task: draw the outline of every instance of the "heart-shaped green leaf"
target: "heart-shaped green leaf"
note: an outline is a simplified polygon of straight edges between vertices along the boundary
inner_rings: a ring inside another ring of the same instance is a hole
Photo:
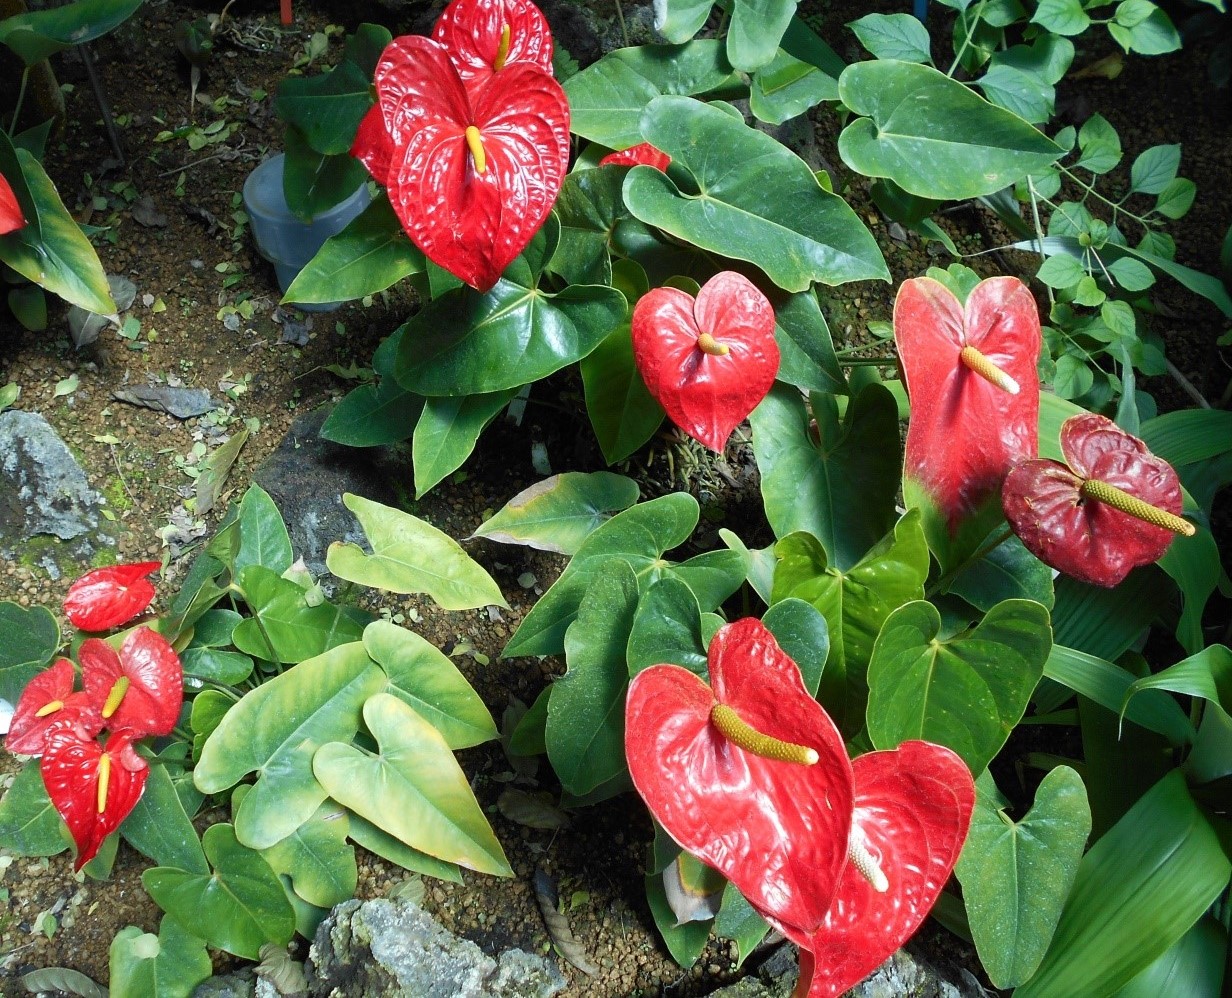
[[[335,406],[321,427],[320,434],[325,439],[355,447],[372,446],[396,442],[410,437],[424,405],[423,397],[407,391],[399,385],[393,374],[398,348],[406,329],[403,324],[381,342],[373,355],[372,366],[377,379],[376,384],[364,384],[352,390]]]
[[[29,11],[11,15],[0,22],[0,42],[12,49],[28,68],[63,49],[99,38],[122,23],[135,12],[142,0],[78,0],[60,7]]]
[[[974,774],[982,772],[1024,713],[1030,696],[1041,677],[1052,644],[1048,611],[1040,604],[1026,600],[1007,600],[993,607],[975,629],[941,641],[941,615],[934,606],[926,601],[912,602],[892,612],[885,621],[876,641],[867,673],[869,692],[866,726],[875,748],[892,750],[905,740],[920,739],[944,745],[960,755]]]
[[[268,493],[258,485],[252,484],[245,492],[239,506],[238,519],[240,541],[231,570],[237,574],[249,564],[259,564],[277,573],[283,573],[293,562],[293,553],[290,538],[278,507]]]
[[[194,772],[194,783],[204,793],[220,793],[250,772],[259,771],[260,777],[236,814],[236,832],[254,848],[265,848],[286,837],[310,817],[327,795],[312,773],[312,757],[318,746],[331,741],[348,742],[358,730],[363,702],[385,687],[386,675],[370,660],[361,643],[353,641],[300,664],[251,691],[226,713],[205,744]]]
[[[461,466],[471,454],[481,432],[517,393],[518,388],[491,393],[427,398],[414,431],[412,448],[416,498],[420,498],[449,474]]]
[[[1029,599],[1051,608],[1054,602],[1054,589],[1051,569],[1028,551],[1015,535],[1001,540],[1003,527],[998,527],[995,536],[985,543],[999,540],[995,547],[960,571],[949,585],[948,591],[960,596],[977,609],[987,611],[995,604],[1007,599]]]
[[[261,564],[251,564],[238,573],[238,583],[254,615],[238,623],[232,636],[235,647],[248,655],[282,663],[297,663],[321,654],[339,645],[360,640],[363,626],[354,611],[326,602],[313,606],[306,601],[305,592],[296,584]]]
[[[14,602],[0,602],[0,697],[15,705],[26,686],[53,658],[60,643],[60,631],[55,617],[44,607],[36,605],[27,609]]]
[[[780,600],[768,608],[761,621],[772,634],[782,650],[793,660],[799,669],[806,689],[815,696],[817,692],[830,647],[828,626],[825,618],[814,606],[800,599],[790,597]]]
[[[15,856],[52,856],[67,849],[71,841],[67,828],[49,798],[44,785],[37,761],[21,768],[11,785],[0,800],[0,837],[6,851]]]
[[[838,80],[819,67],[798,58],[780,48],[770,62],[760,68],[754,73],[750,87],[750,110],[759,120],[778,125],[805,112],[824,100],[836,100],[838,96]]]
[[[682,190],[667,174],[646,166],[634,167],[625,179],[624,200],[635,217],[703,249],[759,266],[776,285],[793,293],[807,290],[814,281],[832,286],[855,280],[890,279],[888,270],[872,235],[843,199],[821,188],[807,164],[777,141],[719,109],[686,97],[660,97],[649,103],[640,120],[641,138],[672,157],[673,165],[688,172],[696,192]],[[712,154],[717,148],[726,151],[720,158]]]
[[[696,598],[687,585],[675,578],[668,577],[659,580],[649,587],[638,602],[626,651],[628,677],[657,664],[678,664],[703,677],[708,675],[706,642],[703,638],[701,614]]]
[[[141,798],[120,827],[121,836],[132,846],[159,866],[174,867],[194,873],[208,874],[208,868],[198,835],[171,778],[166,765],[151,765]]]
[[[775,57],[780,42],[796,10],[797,0],[734,0],[731,21],[727,39],[727,56],[734,67],[745,72],[752,72],[766,66]]]
[[[790,534],[775,546],[777,561],[772,590],[772,602],[793,596],[813,605],[826,618],[831,650],[817,695],[842,731],[852,736],[863,727],[867,690],[866,673],[877,635],[889,614],[911,600],[921,599],[930,561],[918,511],[912,509],[858,562],[845,572],[829,566],[823,546],[812,535],[802,532]]]
[[[609,562],[603,573],[593,580],[581,601],[576,619],[565,634],[566,675],[554,681],[548,707],[546,738],[548,756],[564,789],[579,797],[625,772],[624,735],[624,704],[629,675],[625,652],[638,604],[638,583],[631,567],[617,558]]]
[[[440,733],[403,701],[389,694],[377,694],[364,703],[364,722],[378,744],[380,753],[375,756],[343,742],[331,742],[318,749],[312,765],[315,773],[332,798],[412,847],[449,862],[499,876],[512,876],[512,871],[469,786],[468,781]]]
[[[895,506],[902,461],[897,409],[893,396],[880,385],[867,385],[848,407],[846,420],[839,419],[836,397],[815,392],[811,397],[816,436],[800,392],[785,386],[776,386],[751,415],[754,451],[761,474],[761,489],[767,517],[777,537],[805,530],[821,541],[831,565],[844,570],[855,564],[890,528],[896,517]]]
[[[266,941],[286,946],[295,932],[294,914],[277,877],[260,854],[240,843],[231,824],[219,823],[208,828],[203,837],[204,850],[213,870],[212,876],[166,867],[153,867],[142,873],[142,884],[153,899],[183,930],[205,940],[212,947],[252,960],[258,959],[260,948]]]
[[[173,918],[163,917],[157,935],[144,932],[136,926],[125,926],[113,937],[109,951],[109,993],[114,998],[143,998],[150,995],[159,998],[189,998],[199,984],[212,974],[212,966],[205,940],[184,930]]]
[[[626,171],[618,168],[599,168],[570,173],[566,178],[553,210],[560,222],[560,243],[549,264],[549,269],[563,277],[569,284],[611,284],[610,245],[617,226],[632,217],[623,203],[622,188]]]
[[[838,81],[841,101],[859,116],[839,136],[839,152],[845,164],[865,176],[890,178],[909,193],[938,200],[956,200],[992,194],[1033,173],[1041,172],[1062,156],[1062,149],[1027,122],[1011,112],[988,103],[968,87],[927,66],[893,60],[881,59],[848,65]]]
[[[327,211],[347,198],[366,182],[369,176],[364,166],[347,152],[336,154],[324,154],[312,149],[308,139],[298,127],[287,125],[284,136],[285,159],[283,174],[283,189],[285,201],[298,218],[306,222]]]
[[[1074,881],[1091,826],[1091,815],[1082,778],[1071,768],[1060,765],[1049,772],[1036,790],[1034,807],[1017,823],[1004,814],[1007,805],[986,773],[977,784],[977,802],[967,840],[955,871],[962,885],[967,916],[981,963],[998,988],[1012,988],[1030,978],[1046,951]]]
[[[300,898],[317,907],[328,909],[354,897],[358,874],[354,848],[346,842],[349,831],[348,812],[334,801],[326,800],[306,822],[285,838],[261,851],[263,857],[277,875],[287,875],[291,879],[294,891]]]
[[[592,531],[609,519],[612,514],[626,509],[635,503],[639,495],[639,486],[631,478],[609,472],[566,472],[546,479],[522,491],[475,530],[473,535],[502,543],[520,544],[565,555],[573,555]]]
[[[327,551],[326,564],[330,571],[340,578],[374,588],[405,594],[425,593],[446,610],[470,609],[490,605],[507,606],[495,581],[450,537],[421,519],[356,495],[343,494],[343,502],[357,517],[372,548],[372,555],[366,554],[355,544],[333,542]]]
[[[301,130],[314,151],[325,154],[347,153],[351,149],[359,123],[373,103],[371,74],[367,74],[353,61],[345,59],[327,72],[312,76],[286,76],[280,84],[275,102],[277,112],[284,122]]]
[[[432,644],[413,632],[387,621],[374,621],[364,630],[363,643],[368,655],[383,668],[389,680],[386,691],[403,700],[439,731],[451,749],[467,748],[498,737],[497,728],[483,702],[451,660]]]

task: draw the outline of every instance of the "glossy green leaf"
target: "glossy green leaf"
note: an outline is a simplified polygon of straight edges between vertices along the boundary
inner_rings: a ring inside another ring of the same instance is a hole
[[[580,603],[576,619],[569,627],[564,638],[567,672],[553,683],[546,724],[547,755],[563,787],[578,797],[625,772],[624,735],[624,705],[630,670],[626,660],[626,649],[638,604],[638,581],[628,563],[613,558],[588,587]]]
[[[512,871],[455,758],[439,732],[402,700],[386,693],[369,697],[363,708],[364,723],[380,747],[376,756],[339,740],[320,746],[313,760],[313,770],[330,797],[412,847],[440,859],[497,876],[512,876]]]
[[[605,459],[610,464],[623,460],[643,446],[654,434],[663,421],[665,414],[661,405],[650,393],[637,367],[633,353],[630,324],[624,323],[611,331],[593,352],[580,362],[587,413]]]
[[[733,0],[732,13],[727,39],[727,57],[734,67],[745,72],[752,72],[765,66],[773,60],[797,6],[796,0]]]
[[[666,899],[661,872],[645,877],[647,900],[656,925],[673,959],[682,967],[691,967],[704,950],[709,937],[711,921],[693,921],[677,924],[675,915]]]
[[[246,654],[216,648],[190,647],[181,654],[181,662],[185,676],[231,685],[236,685],[245,681],[252,673],[254,666],[254,660]]]
[[[282,663],[297,663],[321,654],[339,645],[359,640],[364,626],[352,611],[325,601],[313,607],[306,601],[305,593],[298,585],[260,564],[251,564],[239,573],[238,582],[253,615],[237,624],[233,636],[235,647],[248,655]]]
[[[412,448],[416,498],[420,498],[447,476],[460,467],[472,453],[481,432],[512,399],[518,392],[518,387],[491,393],[427,398],[414,431]]]
[[[591,473],[569,472],[552,476],[522,491],[475,530],[473,536],[508,544],[522,544],[539,549],[567,555],[574,555],[587,537],[613,514],[628,508],[637,501],[639,490],[637,483],[628,477],[604,471]]]
[[[369,658],[360,642],[353,642],[301,663],[250,692],[224,716],[206,742],[194,772],[194,783],[203,793],[214,794],[231,787],[250,772],[259,772],[258,780],[236,814],[236,833],[254,848],[265,848],[286,837],[308,819],[328,794],[312,774],[312,757],[318,746],[331,741],[348,742],[359,728],[363,702],[386,686],[386,676]]]
[[[1056,643],[1114,662],[1138,639],[1159,612],[1154,597],[1166,583],[1156,567],[1134,569],[1118,586],[1111,589],[1084,584],[1067,576],[1059,576],[1054,582],[1055,598],[1053,624]]]
[[[835,396],[815,392],[811,397],[816,437],[803,399],[798,390],[777,384],[750,416],[754,450],[761,476],[761,490],[768,520],[777,538],[805,530],[821,541],[829,563],[842,571],[852,566],[889,530],[896,517],[895,505],[902,462],[897,406],[891,394],[879,385],[868,385],[849,406],[845,420],[840,420]]]
[[[70,303],[100,314],[109,315],[117,312],[106,277],[96,252],[77,223],[64,206],[53,184],[40,164],[27,150],[15,149],[15,157],[37,210],[38,226],[29,225],[0,237],[0,260],[29,280]]]
[[[1140,428],[1140,436],[1152,452],[1175,466],[1181,466],[1217,457],[1232,450],[1232,412],[1218,409],[1183,409],[1161,415],[1143,422]]]
[[[1018,822],[1009,818],[999,794],[983,793],[992,777],[985,775],[977,786],[977,800],[968,837],[955,871],[962,886],[968,920],[982,965],[997,988],[1011,988],[1029,979],[1044,956],[1072,886],[1091,827],[1091,815],[1082,778],[1072,769],[1061,765],[1049,772],[1036,790],[1034,806]]]
[[[1071,894],[1046,956],[1033,978],[1016,992],[1017,998],[1109,994],[1124,986],[1181,938],[1226,887],[1232,867],[1216,835],[1187,792],[1182,774],[1175,770],[1157,784],[1084,856]]]
[[[829,327],[812,291],[791,294],[775,291],[768,296],[774,308],[776,321],[775,338],[780,351],[780,363],[777,379],[807,391],[815,391],[846,395],[848,388],[836,355]]]
[[[851,281],[890,278],[880,251],[863,222],[841,198],[821,188],[807,164],[771,137],[717,108],[686,97],[660,97],[649,103],[640,120],[641,138],[670,155],[674,165],[687,172],[697,193],[681,189],[667,174],[646,166],[633,167],[624,181],[624,201],[636,217],[702,249],[755,264],[778,286],[793,293],[807,290],[813,282],[835,285]],[[714,149],[727,150],[723,157],[712,156]]]
[[[724,889],[722,903],[713,925],[715,935],[733,940],[737,946],[736,966],[740,967],[770,931],[770,926],[756,911],[732,884],[728,883]]]
[[[20,161],[17,156],[17,149],[26,148],[18,137],[11,137],[5,132],[0,137],[0,173],[8,181],[25,220],[27,234],[32,242],[37,242],[41,234],[41,227],[39,217],[39,204],[31,190]],[[41,162],[41,156],[30,150],[35,159]]]
[[[939,200],[955,200],[991,194],[1028,175],[1043,171],[1062,154],[1061,148],[1017,115],[988,103],[965,86],[930,67],[882,59],[850,65],[840,78],[840,98],[858,117],[840,134],[839,151],[845,164],[865,176],[890,178],[910,193]]]
[[[548,706],[552,687],[548,684],[540,693],[518,722],[509,738],[508,745],[511,754],[521,756],[530,756],[546,754],[546,722]]]
[[[112,998],[190,998],[199,983],[211,976],[212,966],[205,940],[181,927],[173,918],[163,917],[157,935],[144,932],[136,926],[124,926],[112,939],[109,950],[109,991]]]
[[[381,193],[340,232],[326,240],[319,251],[300,271],[281,300],[290,303],[321,303],[354,300],[383,291],[408,276],[424,272],[425,262],[422,252],[411,242],[393,211],[386,195]]]
[[[1226,713],[1232,713],[1232,650],[1221,644],[1214,644],[1176,664],[1152,675],[1135,680],[1128,688],[1120,712],[1123,717],[1129,704],[1136,695],[1144,690],[1164,690],[1200,698],[1219,705]]]
[[[754,73],[750,85],[750,109],[755,117],[762,121],[777,125],[804,113],[824,100],[836,100],[838,96],[837,78],[815,65],[797,58],[783,49],[779,49],[772,60]]]
[[[680,580],[671,577],[661,579],[648,588],[638,601],[625,651],[629,678],[656,664],[673,664],[681,666],[703,677],[707,675],[706,642],[703,638],[700,608],[691,590]]]
[[[31,66],[71,46],[95,40],[120,25],[137,10],[143,0],[78,0],[60,7],[29,11],[13,14],[0,21],[0,42],[13,50],[27,67]]]
[[[560,222],[560,242],[549,264],[549,270],[560,275],[570,284],[611,284],[610,246],[617,226],[632,218],[622,199],[623,180],[627,170],[615,167],[574,171],[566,176],[553,210]]]
[[[417,634],[393,623],[378,620],[368,625],[363,634],[363,643],[368,655],[382,667],[389,679],[386,691],[404,701],[439,732],[451,749],[467,748],[498,737],[497,728],[483,702],[451,660],[432,644]]]
[[[1219,584],[1223,572],[1218,544],[1208,528],[1201,525],[1193,536],[1177,536],[1157,563],[1176,583],[1182,598],[1182,613],[1176,628],[1177,641],[1191,654],[1198,652],[1204,645],[1202,618],[1208,600]],[[1192,514],[1195,510],[1187,496],[1186,511]]]
[[[1164,995],[1185,994],[1196,996],[1213,996],[1223,994],[1225,963],[1228,950],[1228,930],[1210,915],[1203,917],[1177,942],[1116,993],[1114,998],[1157,998]]]
[[[6,852],[14,856],[49,856],[58,854],[69,847],[71,840],[66,826],[48,797],[42,778],[38,761],[24,765],[18,772],[11,785],[0,800],[0,839]]]
[[[867,50],[879,59],[890,59],[918,63],[931,63],[929,32],[921,21],[906,13],[889,14],[868,14],[847,25]]]
[[[350,392],[335,406],[321,427],[320,437],[353,447],[372,446],[397,442],[410,437],[423,409],[424,397],[405,390],[397,381],[393,373],[397,353],[406,329],[405,323],[383,340],[374,353],[372,364],[378,383],[361,385]]]
[[[462,875],[458,866],[422,852],[409,846],[393,835],[352,812],[349,817],[350,838],[365,849],[406,870],[453,883],[462,883]]]
[[[232,570],[237,574],[249,564],[258,564],[280,574],[290,567],[293,557],[291,542],[279,509],[267,492],[258,485],[252,483],[246,491],[240,503],[238,514],[240,542]]]
[[[722,527],[718,530],[720,538],[729,549],[738,553],[744,562],[746,580],[763,602],[768,605],[770,601],[773,576],[776,564],[773,545],[758,549],[750,549],[732,530]]]
[[[0,602],[0,696],[15,706],[28,682],[51,662],[60,643],[60,631],[56,619],[48,609],[37,605],[26,609],[15,602]]]
[[[713,5],[711,0],[662,0],[655,10],[654,28],[671,43],[682,43],[688,41],[701,29],[708,17]]]
[[[280,83],[275,101],[275,109],[283,121],[301,131],[314,151],[332,155],[349,153],[360,121],[373,103],[372,80],[355,62],[345,59],[327,72],[312,76],[287,76]]]
[[[784,652],[797,664],[805,687],[811,695],[816,695],[829,651],[829,630],[825,617],[811,604],[792,596],[773,603],[762,617],[762,623],[771,633]]]
[[[720,40],[696,40],[684,45],[649,45],[616,50],[568,80],[564,86],[571,112],[570,128],[576,134],[614,149],[624,149],[643,141],[639,126],[642,110],[654,99],[665,94],[691,96],[729,89],[740,84],[728,62]]]
[[[241,844],[231,824],[219,823],[208,828],[203,837],[204,850],[213,870],[212,876],[168,867],[153,867],[142,873],[142,885],[158,905],[185,931],[202,938],[211,946],[250,960],[258,959],[260,946],[267,942],[286,945],[295,933],[294,914],[277,877],[259,853]]]
[[[974,629],[942,641],[940,612],[928,601],[911,602],[890,614],[877,637],[867,675],[869,691],[867,725],[874,747],[891,750],[907,739],[921,739],[945,745],[960,755],[973,773],[983,772],[1023,715],[1048,657],[1051,641],[1048,612],[1042,605],[1026,600],[1008,600],[995,605]]]
[[[1007,599],[1030,599],[1051,609],[1055,600],[1052,570],[1027,550],[1016,536],[1011,535],[981,557],[962,569],[949,585],[947,591],[961,597],[978,610],[987,611],[995,604]],[[1005,528],[997,527],[998,535]]]
[[[349,828],[348,812],[334,801],[325,800],[310,818],[285,838],[261,851],[263,857],[276,874],[288,876],[297,895],[314,906],[327,909],[350,899],[355,895],[358,874],[354,848],[347,843]]]
[[[374,588],[405,594],[425,593],[443,608],[449,610],[470,609],[490,605],[507,606],[495,581],[450,537],[424,521],[409,514],[347,492],[342,501],[357,517],[372,548],[372,555],[366,554],[355,544],[333,542],[327,552],[326,563],[329,570],[340,578]]]
[[[887,617],[900,606],[922,598],[930,560],[918,512],[911,509],[855,566],[841,571],[829,565],[823,546],[808,533],[797,532],[779,541],[774,550],[778,559],[772,593],[774,603],[791,596],[812,604],[826,618],[831,650],[817,695],[843,732],[853,734],[863,727],[867,692],[866,673],[875,641]]]
[[[193,873],[209,874],[198,834],[176,790],[166,765],[151,765],[142,796],[121,826],[121,835],[131,846],[160,866],[174,867]]]

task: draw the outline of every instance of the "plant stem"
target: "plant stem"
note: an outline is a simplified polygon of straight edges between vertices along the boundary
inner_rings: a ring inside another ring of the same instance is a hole
[[[953,62],[947,71],[946,76],[952,78],[955,71],[958,67],[964,54],[969,46],[977,25],[981,16],[987,0],[980,0],[970,21],[970,26],[965,35],[962,43],[955,55]]]
[[[9,136],[15,135],[27,88],[30,69],[31,67],[27,66],[23,69],[15,108],[11,124],[8,130]]]
[[[1165,360],[1167,371],[1177,382],[1182,389],[1199,407],[1209,409],[1213,407],[1201,393],[1175,365],[1169,360]]]
[[[891,366],[898,363],[898,357],[890,357],[886,358],[838,358],[838,362],[841,367],[870,367]]]
[[[940,577],[925,593],[925,599],[948,592],[949,586],[958,575],[970,565],[981,559],[998,547],[1012,536],[1012,529],[1007,525],[1002,531],[980,547],[972,554]]]
[[[1047,255],[1044,250],[1043,243],[1043,230],[1039,210],[1038,198],[1032,178],[1028,176],[1027,181],[1031,202],[1033,222],[1035,229],[1038,248],[1041,259],[1041,265],[1047,261]],[[1050,305],[1055,305],[1055,299],[1053,289],[1049,286],[1045,286]]]
[[[614,0],[616,15],[620,28],[622,40],[624,47],[630,47],[630,42],[622,8],[621,0]]]

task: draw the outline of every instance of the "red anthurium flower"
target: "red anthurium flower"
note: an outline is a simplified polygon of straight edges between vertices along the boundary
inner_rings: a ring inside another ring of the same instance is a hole
[[[152,629],[142,627],[136,629],[127,637],[118,654],[108,643],[96,638],[87,639],[80,647],[78,657],[82,667],[85,690],[109,729],[128,729],[135,737],[170,734],[178,719],[183,697],[183,675],[180,660],[166,640]]]
[[[646,165],[651,166],[661,171],[665,171],[672,161],[669,155],[659,150],[650,143],[641,143],[624,150],[611,153],[600,159],[599,166],[612,165],[632,166],[637,165]]]
[[[464,85],[445,48],[428,38],[405,36],[394,40],[386,49],[376,71],[377,97],[394,152],[388,175],[389,199],[409,236],[429,258],[481,292],[492,288],[507,265],[522,251],[548,215],[564,180],[570,148],[568,102],[558,82],[538,68],[526,63],[511,64],[481,82]]]
[[[0,173],[0,236],[23,228],[27,223],[15,194],[8,180]]]
[[[749,618],[722,627],[711,641],[708,657],[711,688],[693,673],[673,665],[658,665],[642,671],[630,683],[626,709],[626,755],[634,784],[661,825],[685,849],[724,874],[760,910],[810,934],[824,919],[845,863],[852,810],[851,769],[841,737],[823,708],[806,692],[797,667],[759,620]]]
[[[439,16],[432,37],[447,49],[461,79],[469,85],[474,81],[481,83],[494,73],[514,64],[528,63],[551,75],[552,69],[553,45],[549,27],[541,11],[528,0],[453,0]]]
[[[73,663],[66,659],[60,659],[29,682],[18,700],[4,745],[11,753],[33,756],[43,755],[46,736],[53,724],[71,718],[92,737],[102,729],[103,722],[99,711],[84,692],[73,692],[74,672]]]
[[[960,522],[996,493],[1013,462],[1037,454],[1038,390],[1037,360],[1042,340],[1037,306],[1025,285],[1018,278],[1002,277],[984,280],[970,293],[965,308],[945,286],[930,278],[913,278],[902,283],[894,307],[894,335],[911,404],[911,415],[905,447],[905,476],[934,501],[954,535]]]
[[[64,611],[72,624],[82,630],[98,632],[127,623],[148,607],[155,595],[155,588],[146,577],[161,567],[158,561],[116,565],[97,569],[83,575],[72,584],[64,600]]]
[[[49,799],[66,822],[77,848],[74,868],[79,870],[94,857],[105,838],[121,824],[140,799],[148,774],[148,764],[133,748],[134,732],[120,730],[110,733],[104,749],[90,733],[69,719],[54,724],[46,737],[46,749],[40,761],[40,768]]]
[[[396,150],[385,123],[380,103],[372,106],[361,120],[350,153],[354,157],[362,162],[374,179],[381,185],[388,185],[391,166]]]
[[[779,352],[774,338],[775,314],[768,300],[749,280],[736,272],[721,272],[704,284],[697,298],[674,288],[656,288],[637,301],[632,318],[632,341],[636,364],[648,389],[678,427],[713,450],[721,453],[731,432],[768,393],[778,372]]]
[[[1061,450],[1069,466],[1050,460],[1025,460],[1013,467],[1001,493],[1005,517],[1028,550],[1049,565],[1084,582],[1107,587],[1115,586],[1135,567],[1155,561],[1165,553],[1175,533],[1193,535],[1195,526],[1181,518],[1182,496],[1178,476],[1168,463],[1150,453],[1145,444],[1103,416],[1082,413],[1065,420],[1060,433]]]
[[[973,779],[962,759],[945,747],[921,741],[908,741],[896,750],[868,753],[852,761],[855,789],[851,861],[844,869],[836,895],[822,925],[812,934],[802,934],[793,926],[779,923],[785,934],[800,945],[801,976],[796,995],[812,998],[837,998],[865,978],[913,934],[930,911],[955,866],[966,837],[975,800]]]

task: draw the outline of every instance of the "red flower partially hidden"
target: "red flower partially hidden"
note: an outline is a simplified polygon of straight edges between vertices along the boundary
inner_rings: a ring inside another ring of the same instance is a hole
[[[542,13],[530,0],[453,0],[439,16],[432,37],[447,49],[460,78],[467,84],[482,83],[493,74],[515,64],[528,63],[548,74],[552,74],[553,45],[549,27]]]
[[[82,668],[85,691],[106,725],[112,730],[127,729],[133,737],[170,734],[178,719],[183,697],[183,675],[180,660],[166,640],[155,631],[142,626],[128,635],[118,654],[108,643],[96,638],[88,639],[81,645],[78,656]]]
[[[964,308],[946,286],[930,278],[909,279],[901,285],[894,307],[894,335],[912,409],[905,446],[905,486],[919,488],[943,516],[951,535],[996,492],[1015,461],[1037,454],[1039,393],[1037,367],[1042,335],[1037,307],[1027,287],[1017,278],[1003,277],[984,280],[970,293]]]
[[[386,126],[380,104],[375,102],[361,120],[350,153],[366,167],[375,181],[384,186],[388,186],[391,167],[396,151]]]
[[[1050,460],[1025,460],[1014,467],[1007,478],[1001,495],[1005,517],[1026,548],[1047,564],[1082,581],[1106,587],[1116,586],[1134,567],[1154,562],[1164,554],[1175,533],[1193,535],[1195,527],[1181,518],[1182,496],[1178,476],[1167,462],[1151,454],[1146,445],[1103,416],[1082,413],[1065,420],[1060,433],[1061,450],[1069,466]]]
[[[724,874],[756,908],[809,933],[824,919],[845,863],[852,810],[851,770],[840,734],[821,706],[806,692],[797,667],[759,620],[749,618],[722,627],[711,641],[708,657],[712,690],[697,675],[674,665],[658,665],[640,672],[630,683],[626,708],[626,755],[634,784],[659,823],[684,848]],[[769,737],[813,753],[814,764],[767,758],[740,747],[719,729],[733,712],[744,724]]]
[[[627,149],[609,154],[600,159],[599,166],[612,165],[630,166],[639,165],[646,165],[651,166],[661,171],[665,171],[671,162],[671,157],[649,143],[641,143]]]
[[[15,194],[8,180],[0,173],[0,236],[23,228],[27,223]]]
[[[820,928],[806,936],[792,926],[779,923],[785,935],[800,945],[800,981],[795,994],[816,998],[836,998],[860,982],[912,936],[932,908],[958,860],[968,830],[975,800],[974,784],[965,763],[948,748],[921,741],[905,741],[897,750],[869,753],[852,761],[855,793],[852,856],[866,855],[884,879],[885,891],[878,891],[853,861],[844,869],[837,894]]]
[[[15,708],[8,733],[4,741],[5,747],[12,753],[40,757],[44,751],[47,733],[55,723],[71,719],[92,737],[102,729],[103,723],[99,710],[85,693],[73,691],[75,673],[72,662],[67,659],[59,659],[50,667],[31,680],[24,689]]]
[[[105,838],[121,824],[140,799],[148,774],[148,765],[133,748],[134,732],[116,731],[109,735],[104,749],[86,729],[79,728],[71,719],[56,723],[47,734],[45,751],[40,761],[40,769],[49,798],[66,823],[78,850],[73,869],[78,870],[94,857]]]
[[[638,300],[632,315],[632,339],[635,362],[648,389],[678,427],[713,450],[721,453],[731,432],[768,393],[778,372],[779,351],[774,338],[775,314],[768,300],[749,280],[734,272],[721,272],[704,284],[696,298],[674,288],[656,288]]]
[[[63,604],[66,616],[75,627],[86,631],[99,632],[127,623],[147,608],[155,597],[155,588],[146,577],[162,567],[158,561],[116,565],[90,571],[75,581],[70,587]]]
[[[394,40],[386,49],[376,71],[377,98],[393,153],[387,176],[390,201],[409,236],[430,259],[481,292],[492,288],[507,265],[522,251],[546,218],[560,190],[567,167],[570,143],[568,102],[558,82],[535,66],[524,62],[508,66],[484,80],[464,84],[444,47],[428,38],[406,36]],[[377,177],[383,157],[378,140],[358,153]]]

